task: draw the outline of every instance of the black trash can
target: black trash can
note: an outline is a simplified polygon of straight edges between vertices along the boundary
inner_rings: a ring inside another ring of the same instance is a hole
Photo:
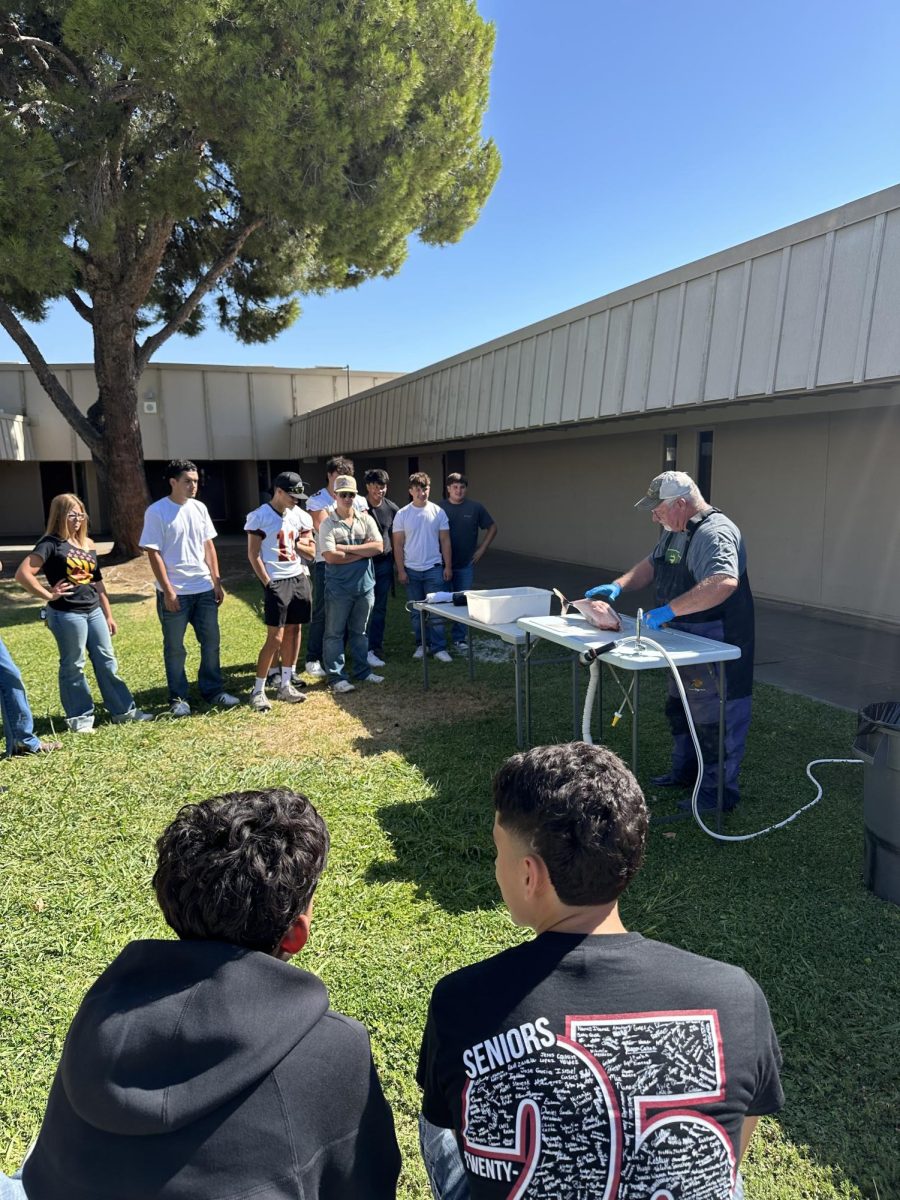
[[[900,700],[867,705],[859,710],[857,735],[853,747],[864,763],[864,882],[877,896],[900,905]]]

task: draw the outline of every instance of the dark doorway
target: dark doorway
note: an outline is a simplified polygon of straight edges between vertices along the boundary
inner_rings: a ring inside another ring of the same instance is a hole
[[[50,505],[54,496],[66,493],[71,493],[75,491],[75,481],[72,462],[40,462],[40,474],[44,515],[45,522],[49,514]]]
[[[698,462],[696,482],[702,494],[706,500],[711,502],[712,496],[713,442],[713,431],[705,431],[698,434]]]

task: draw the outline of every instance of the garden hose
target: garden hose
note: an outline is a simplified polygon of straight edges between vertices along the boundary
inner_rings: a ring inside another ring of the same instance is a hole
[[[704,833],[716,840],[723,842],[742,842],[751,840],[786,826],[817,803],[823,795],[823,788],[812,772],[812,767],[824,764],[861,764],[863,760],[858,758],[826,758],[811,760],[806,767],[806,773],[816,789],[815,797],[786,818],[763,829],[751,833],[735,835],[721,834],[709,828],[702,819],[698,804],[698,799],[704,768],[702,752],[683,684],[674,661],[664,647],[644,634],[639,637],[628,637],[581,654],[581,661],[589,665],[590,675],[583,713],[582,726],[582,739],[589,744],[593,744],[590,727],[592,710],[600,676],[600,656],[614,648],[618,649],[630,645],[643,645],[651,647],[663,656],[672,672],[683,707],[694,748],[697,762],[697,775],[691,798],[691,811],[694,819]]]

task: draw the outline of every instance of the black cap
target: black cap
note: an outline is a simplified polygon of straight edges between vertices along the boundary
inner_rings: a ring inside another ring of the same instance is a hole
[[[304,483],[300,475],[294,472],[281,472],[273,481],[273,489],[281,489],[295,498],[304,500],[308,498],[304,490]]]

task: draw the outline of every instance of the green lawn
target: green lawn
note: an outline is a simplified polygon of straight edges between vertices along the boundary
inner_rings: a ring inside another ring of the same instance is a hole
[[[311,942],[300,958],[330,986],[333,1005],[366,1023],[396,1117],[404,1156],[403,1197],[429,1195],[415,1147],[415,1061],[430,988],[440,975],[521,939],[500,905],[493,877],[489,777],[514,746],[512,666],[484,663],[470,686],[464,661],[433,669],[433,689],[424,697],[399,599],[391,612],[388,682],[336,701],[320,691],[296,710],[279,704],[268,717],[241,710],[146,725],[116,728],[104,722],[93,738],[65,737],[65,753],[3,763],[0,806],[0,1165],[12,1169],[35,1134],[69,1020],[87,986],[129,938],[167,935],[149,890],[154,838],[182,803],[231,789],[284,784],[308,793],[329,823],[334,850],[319,892]],[[784,1053],[785,1109],[777,1120],[764,1120],[744,1168],[752,1200],[857,1197],[887,1200],[900,1194],[897,1154],[898,931],[900,910],[873,897],[861,885],[861,767],[824,767],[825,801],[786,829],[754,842],[721,847],[688,823],[653,829],[645,868],[622,905],[625,923],[645,934],[744,966],[765,988]],[[793,811],[813,794],[803,769],[809,758],[850,754],[855,720],[845,713],[760,685],[744,774],[744,805],[727,823],[730,832],[759,827]],[[37,619],[37,607],[7,584],[0,587],[3,635],[23,671],[41,733],[60,728],[55,643]],[[162,710],[165,700],[158,624],[146,592],[133,584],[116,605],[122,672],[143,706]],[[253,587],[240,585],[223,607],[223,658],[235,690],[247,693],[262,632]],[[536,668],[537,741],[570,738],[569,674],[558,666]],[[642,775],[664,768],[668,741],[660,714],[661,678],[643,687]],[[611,739],[626,754],[631,725],[623,719]]]

